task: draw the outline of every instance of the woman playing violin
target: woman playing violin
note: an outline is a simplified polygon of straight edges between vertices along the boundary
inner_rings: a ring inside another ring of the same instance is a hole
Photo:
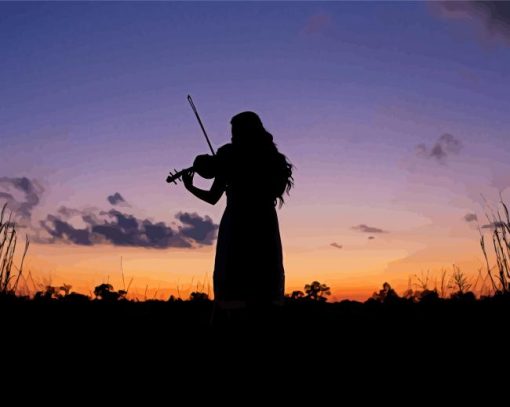
[[[252,112],[244,112],[232,117],[232,142],[221,147],[215,156],[198,156],[193,167],[198,173],[199,167],[209,166],[214,169],[215,177],[210,190],[202,190],[193,185],[194,170],[186,171],[182,177],[185,187],[198,198],[213,205],[217,203],[225,191],[227,198],[227,205],[220,223],[216,251],[213,280],[215,300],[219,302],[266,303],[282,301],[284,292],[284,273],[282,247],[275,204],[283,204],[283,196],[293,186],[292,167],[284,155],[279,152],[270,133],[266,131],[258,115]]]

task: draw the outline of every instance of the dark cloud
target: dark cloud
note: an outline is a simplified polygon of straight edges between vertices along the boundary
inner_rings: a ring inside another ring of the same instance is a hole
[[[34,180],[31,180],[25,177],[16,178],[6,177],[0,177],[0,199],[5,200],[9,208],[14,211],[14,212],[21,222],[23,224],[29,223],[31,219],[32,211],[40,202],[40,197],[44,190],[42,186]]]
[[[368,240],[372,240],[376,238],[374,236],[370,236],[369,235]]]
[[[332,19],[330,15],[324,13],[321,13],[310,16],[305,25],[302,31],[306,34],[314,34],[319,33],[323,31],[331,25]]]
[[[158,248],[177,247],[190,248],[192,245],[189,240],[173,230],[163,222],[153,223],[146,220],[143,225],[144,231],[150,246]],[[205,245],[213,244],[212,243],[196,241],[194,242]]]
[[[339,243],[334,242],[329,245],[338,249],[342,249],[343,247],[344,246],[337,244]]]
[[[48,243],[52,243],[58,241],[65,241],[80,245],[92,245],[90,229],[78,229],[74,227],[67,222],[54,215],[48,215],[46,220],[41,222],[41,226],[49,233],[51,237]]]
[[[91,245],[105,243],[122,246],[153,248],[161,248],[178,247],[189,248],[202,245],[211,245],[215,239],[218,226],[208,216],[202,217],[195,213],[180,213],[175,216],[184,226],[175,229],[163,222],[154,222],[148,219],[139,219],[132,215],[124,213],[114,209],[106,212],[80,211],[63,207],[59,209],[59,215],[48,215],[41,225],[50,237],[44,243],[66,242],[81,245]],[[71,222],[77,218],[86,226],[80,228],[76,227]]]
[[[389,233],[379,228],[373,227],[368,226],[364,224],[359,224],[361,225],[353,226],[352,229],[355,230],[365,233]]]
[[[112,205],[116,205],[127,204],[126,200],[123,197],[119,192],[117,192],[112,195],[109,195],[107,198],[108,202]]]
[[[419,157],[436,160],[438,162],[444,163],[448,156],[458,154],[462,148],[462,143],[456,138],[452,135],[446,133],[440,136],[440,137],[430,149],[424,144],[419,144],[416,148],[416,152]]]
[[[74,209],[63,206],[58,209],[56,214],[48,214],[45,219],[39,222],[42,229],[33,228],[35,242],[44,243],[52,243],[63,242],[87,246],[104,243],[122,246],[156,248],[185,247],[189,248],[204,245],[211,245],[214,241],[218,227],[209,216],[203,217],[195,213],[180,212],[175,216],[183,226],[172,227],[164,222],[154,222],[148,219],[140,219],[132,215],[113,209],[106,212],[94,208],[83,210]],[[18,178],[0,177],[0,206],[5,201],[10,209],[12,209],[23,225],[29,225],[32,215],[32,211],[39,203],[43,188],[35,181],[24,177]],[[106,198],[113,205],[128,205],[120,193],[116,192]]]
[[[474,222],[478,220],[477,215],[473,213],[469,213],[464,216],[464,220],[469,223],[472,222]]]
[[[189,237],[202,244],[211,245],[216,235],[217,225],[215,225],[210,217],[206,216],[203,218],[195,213],[190,214],[188,213],[177,213],[176,218],[186,226],[180,228],[180,232],[185,236]]]
[[[435,4],[443,17],[454,19],[473,19],[481,21],[484,25],[487,31],[492,35],[499,35],[504,37],[510,39],[510,2],[502,1],[442,1]]]

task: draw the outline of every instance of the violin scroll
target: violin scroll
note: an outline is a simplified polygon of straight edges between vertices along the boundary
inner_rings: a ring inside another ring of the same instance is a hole
[[[170,170],[169,174],[166,179],[166,182],[169,183],[174,182],[172,183],[177,184],[176,180],[177,181],[179,181],[181,180],[181,176],[187,171],[194,169],[192,167],[190,168],[184,169],[180,171],[175,170],[177,169],[172,170],[174,171],[173,174]]]

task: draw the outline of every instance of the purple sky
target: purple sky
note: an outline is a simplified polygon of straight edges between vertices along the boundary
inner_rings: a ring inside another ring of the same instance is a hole
[[[242,110],[256,110],[282,150],[296,166],[296,188],[280,216],[289,254],[323,249],[337,255],[353,248],[373,250],[355,240],[364,230],[352,228],[361,225],[388,231],[384,239],[404,234],[379,250],[393,253],[379,263],[382,271],[390,261],[413,255],[418,249],[399,247],[399,241],[409,241],[405,231],[412,233],[419,247],[431,247],[429,234],[420,235],[418,228],[450,225],[452,229],[464,227],[471,232],[463,214],[479,210],[480,192],[493,198],[510,185],[508,157],[510,117],[510,11],[504,3],[492,11],[466,4],[450,5],[405,2],[191,3],[4,3],[0,3],[0,176],[4,194],[16,189],[8,181],[23,176],[36,181],[41,189],[40,200],[31,207],[33,225],[63,205],[70,208],[110,210],[107,197],[119,192],[127,203],[123,211],[171,225],[177,212],[195,212],[219,222],[222,206],[212,208],[194,199],[181,188],[167,187],[164,182],[168,169],[188,167],[196,154],[207,153],[207,147],[185,98],[191,93],[216,148],[229,141],[229,119]],[[340,260],[331,260],[331,270],[344,267]]]

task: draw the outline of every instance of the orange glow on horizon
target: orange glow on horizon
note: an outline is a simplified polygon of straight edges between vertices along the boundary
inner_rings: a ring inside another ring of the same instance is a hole
[[[109,282],[116,290],[129,288],[129,297],[139,299],[168,299],[170,295],[186,299],[192,291],[206,292],[212,297],[212,273],[214,258],[214,246],[192,249],[180,249],[160,250],[104,246],[84,247],[68,245],[43,245],[33,244],[30,249],[25,268],[25,275],[21,289],[31,293],[48,285],[72,284],[72,291],[91,295],[95,286]],[[431,258],[427,261],[419,256],[400,250],[341,250],[326,246],[311,250],[288,249],[285,255],[286,283],[286,293],[303,289],[305,284],[317,280],[330,286],[332,291],[330,301],[338,301],[346,299],[364,301],[381,288],[384,282],[389,282],[400,294],[408,288],[410,279],[428,272],[431,286],[435,285],[442,270],[451,270],[451,264],[438,262]],[[471,260],[457,263],[469,276],[482,265],[481,259],[474,256]]]

